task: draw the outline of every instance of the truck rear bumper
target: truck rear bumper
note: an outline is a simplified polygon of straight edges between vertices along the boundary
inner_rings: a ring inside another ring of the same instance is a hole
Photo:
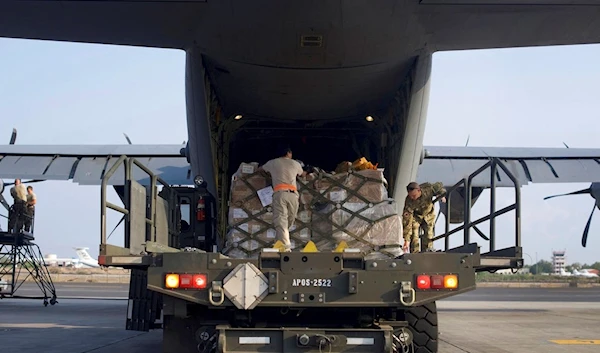
[[[394,339],[392,326],[383,326],[379,329],[329,329],[301,328],[297,327],[289,328],[232,328],[228,326],[217,326],[218,336],[218,353],[248,353],[252,352],[271,353],[295,353],[344,352],[387,353],[393,352],[393,345],[400,343]]]

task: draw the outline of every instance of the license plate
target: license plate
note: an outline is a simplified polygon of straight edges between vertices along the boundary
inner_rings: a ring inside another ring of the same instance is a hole
[[[332,280],[330,279],[293,279],[292,284],[293,287],[332,287]]]

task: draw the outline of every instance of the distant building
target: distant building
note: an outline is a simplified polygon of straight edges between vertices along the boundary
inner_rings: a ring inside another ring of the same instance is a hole
[[[553,269],[553,273],[558,275],[565,271],[566,265],[566,259],[565,255],[566,251],[564,250],[562,251],[553,251],[552,261]]]

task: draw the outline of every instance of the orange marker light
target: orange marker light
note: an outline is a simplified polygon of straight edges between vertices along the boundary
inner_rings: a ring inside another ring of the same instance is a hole
[[[444,287],[448,289],[456,289],[458,286],[458,279],[456,275],[448,275],[444,276]]]
[[[177,274],[167,274],[165,278],[165,287],[173,289],[174,288],[178,288],[179,286],[179,275]]]

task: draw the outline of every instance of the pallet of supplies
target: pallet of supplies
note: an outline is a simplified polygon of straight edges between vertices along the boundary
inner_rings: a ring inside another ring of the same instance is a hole
[[[358,248],[370,258],[395,257],[402,254],[402,224],[394,201],[388,199],[387,184],[382,171],[363,158],[354,163],[346,162],[347,171],[328,173],[318,170],[303,180],[299,178],[297,182],[300,199],[299,211],[294,225],[290,230],[290,238],[293,250],[303,248],[311,239],[320,251],[332,251],[341,241],[345,241],[350,248]],[[256,258],[263,248],[272,246],[277,241],[275,230],[272,225],[272,210],[270,206],[272,195],[271,180],[267,173],[257,171],[259,163],[242,163],[232,178],[226,245],[223,254],[237,258]],[[355,165],[363,168],[356,171]]]

